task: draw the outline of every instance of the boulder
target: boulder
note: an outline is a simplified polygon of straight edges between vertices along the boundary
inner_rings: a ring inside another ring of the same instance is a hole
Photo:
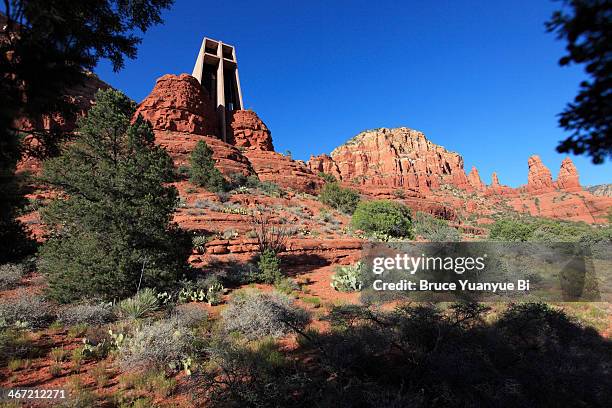
[[[238,110],[233,112],[231,122],[231,130],[232,134],[230,142],[237,147],[252,150],[274,151],[272,140],[271,133],[267,127],[254,111],[246,110]]]
[[[150,121],[154,130],[160,130],[182,132],[198,135],[217,135],[217,124],[215,108],[212,100],[205,90],[195,78],[186,74],[176,75],[168,74],[159,78],[150,94],[139,104],[135,116],[140,115],[145,119]]]

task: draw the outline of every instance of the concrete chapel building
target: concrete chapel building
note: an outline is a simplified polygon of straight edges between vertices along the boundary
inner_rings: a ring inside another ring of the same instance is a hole
[[[235,48],[231,45],[205,37],[202,42],[192,74],[207,92],[216,108],[219,127],[219,133],[226,142],[228,138],[228,122],[231,118],[233,111],[243,109],[243,102],[238,71],[236,53]]]

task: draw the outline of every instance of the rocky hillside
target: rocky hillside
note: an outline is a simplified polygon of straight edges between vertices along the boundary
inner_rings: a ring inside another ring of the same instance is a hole
[[[322,172],[331,174],[345,184],[358,189],[364,194],[392,198],[402,195],[411,207],[439,214],[440,207],[455,218],[466,218],[472,216],[481,216],[485,222],[488,216],[508,211],[524,212],[533,215],[593,223],[605,221],[607,210],[612,204],[609,198],[597,197],[582,189],[577,169],[569,157],[563,161],[555,181],[551,172],[536,154],[530,157],[527,164],[528,184],[515,188],[502,185],[497,174],[493,172],[491,184],[487,186],[482,182],[476,166],[466,175],[463,159],[460,155],[432,142],[421,132],[403,127],[394,129],[383,128],[362,132],[327,155],[313,156],[308,162],[309,168],[316,173]]]
[[[594,195],[599,196],[608,197],[612,197],[612,184],[601,184],[599,185],[589,186],[585,187],[585,189]]]
[[[604,222],[608,210],[612,205],[612,199],[604,194],[596,195],[582,189],[577,169],[569,157],[564,160],[555,179],[550,171],[536,154],[529,158],[527,165],[528,181],[526,185],[514,188],[501,184],[497,174],[493,172],[491,185],[484,184],[475,166],[466,174],[462,156],[430,141],[422,132],[404,127],[392,129],[383,128],[361,132],[327,155],[313,156],[306,164],[275,152],[270,130],[254,111],[246,110],[235,111],[229,120],[230,135],[226,144],[218,135],[215,111],[197,80],[189,75],[163,75],[157,80],[151,92],[139,105],[137,113],[152,123],[157,142],[165,147],[173,158],[177,167],[188,165],[189,155],[199,140],[205,141],[211,148],[218,167],[225,176],[230,177],[234,174],[255,175],[262,181],[269,181],[297,193],[317,194],[324,183],[320,173],[332,174],[343,185],[356,189],[366,197],[400,200],[415,210],[424,211],[460,224],[469,230],[490,222],[498,215],[513,212],[592,223]],[[96,89],[105,85],[93,81],[79,99],[82,113],[90,104]],[[183,189],[185,199],[189,200],[188,189]]]

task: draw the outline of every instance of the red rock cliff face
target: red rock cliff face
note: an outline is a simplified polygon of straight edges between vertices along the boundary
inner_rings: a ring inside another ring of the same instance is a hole
[[[317,156],[311,156],[307,164],[310,169],[314,174],[323,173],[330,174],[334,176],[338,181],[342,181],[342,176],[338,167],[334,160],[328,155],[324,154]]]
[[[230,142],[235,146],[252,150],[274,151],[271,134],[267,127],[255,112],[246,110],[233,111],[231,126],[233,136]]]
[[[323,180],[312,172],[307,165],[302,162],[293,160],[288,157],[272,151],[248,150],[243,154],[248,158],[255,172],[262,181],[270,181],[275,183],[282,187],[304,192],[313,193],[317,192],[323,185]]]
[[[542,162],[539,156],[533,155],[528,160],[529,173],[528,174],[528,182],[525,190],[530,193],[541,193],[553,191],[555,188],[552,179],[551,173],[547,167]]]
[[[579,176],[577,170],[572,161],[569,157],[564,159],[561,165],[557,179],[557,188],[567,191],[581,191],[582,188],[579,182]]]
[[[374,130],[362,132],[332,152],[331,156],[343,181],[365,185],[398,187],[421,190],[437,189],[443,184],[449,184],[461,188],[467,189],[471,188],[463,168],[463,160],[461,156],[427,140],[423,133],[407,128],[400,128],[392,129],[383,128]],[[319,168],[323,161],[318,158],[313,158],[309,164],[311,168]],[[328,163],[323,166],[333,168],[332,164]]]
[[[201,135],[217,135],[217,125],[215,109],[208,96],[195,78],[187,74],[175,75],[167,74],[158,79],[152,92],[139,104],[136,114],[140,114],[152,123],[154,130],[161,130],[183,132]]]

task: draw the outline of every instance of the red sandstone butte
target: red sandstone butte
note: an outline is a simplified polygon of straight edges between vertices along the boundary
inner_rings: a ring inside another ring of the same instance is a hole
[[[529,169],[528,176],[528,182],[525,190],[530,193],[543,193],[553,191],[555,190],[550,170],[543,164],[539,156],[535,155],[528,158],[528,165]]]
[[[231,143],[237,147],[252,150],[274,151],[271,134],[267,127],[254,111],[246,110],[238,110],[233,113],[231,122],[232,136]]]
[[[469,183],[474,189],[478,191],[482,191],[486,189],[486,185],[482,182],[477,169],[474,165],[467,177]]]
[[[394,129],[383,128],[361,132],[343,145],[333,150],[331,156],[343,181],[362,185],[399,187],[424,191],[438,188],[443,184],[448,184],[465,189],[471,188],[463,168],[463,160],[461,156],[429,141],[422,132],[403,127]],[[320,167],[321,158],[313,158],[309,165],[313,169]]]
[[[176,75],[169,74],[161,77],[157,80],[153,90],[139,105],[135,115],[141,114],[145,119],[150,121],[154,130],[164,130],[190,133],[200,135],[215,135],[217,131],[216,114],[212,101],[200,85],[196,78],[186,74]]]
[[[557,181],[557,187],[562,190],[575,192],[578,191],[582,191],[582,188],[579,182],[579,175],[575,166],[569,157],[564,159],[562,163],[558,174]]]

